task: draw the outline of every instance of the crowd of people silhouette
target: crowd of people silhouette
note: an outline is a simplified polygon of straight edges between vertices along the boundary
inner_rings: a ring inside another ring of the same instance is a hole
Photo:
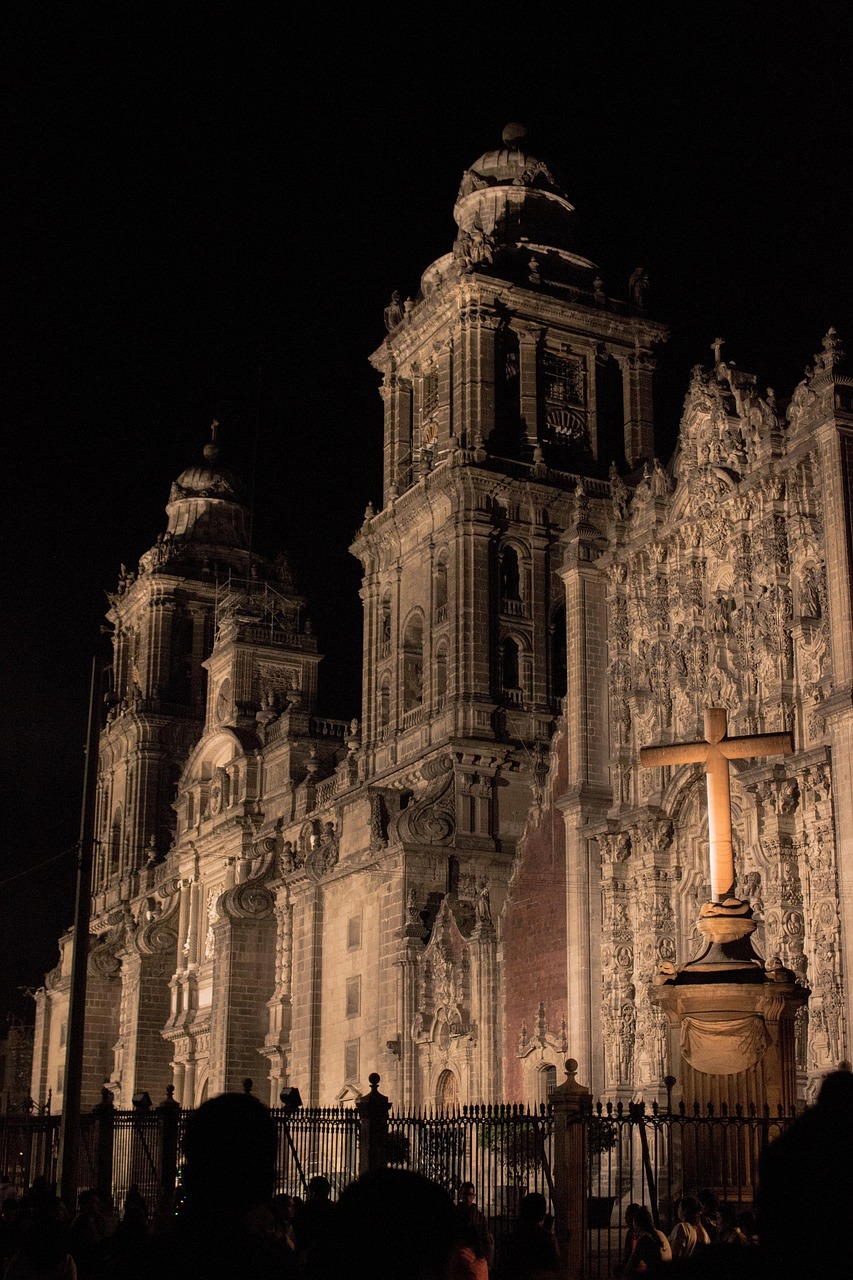
[[[181,1192],[152,1206],[131,1186],[118,1213],[92,1190],[82,1192],[73,1218],[45,1180],[38,1178],[20,1200],[8,1184],[0,1188],[0,1265],[4,1280],[244,1280],[450,1280],[542,1280],[562,1272],[558,1246],[545,1197],[533,1191],[521,1197],[516,1225],[497,1246],[472,1182],[459,1186],[456,1204],[445,1189],[418,1173],[385,1167],[362,1174],[333,1200],[331,1182],[321,1175],[309,1179],[304,1198],[275,1192],[276,1131],[268,1109],[250,1094],[223,1094],[204,1103],[186,1124]],[[680,1197],[675,1225],[667,1236],[643,1204],[627,1205],[623,1246],[612,1280],[634,1280],[640,1276],[788,1280],[835,1269],[853,1202],[853,1072],[839,1071],[826,1076],[817,1101],[762,1153],[755,1210],[739,1210],[707,1190]]]

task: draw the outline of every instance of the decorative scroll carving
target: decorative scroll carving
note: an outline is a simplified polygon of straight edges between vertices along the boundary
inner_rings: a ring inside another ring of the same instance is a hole
[[[422,772],[428,784],[424,794],[401,813],[396,822],[396,834],[400,840],[430,845],[450,843],[456,830],[456,818],[454,794],[454,766],[451,756],[444,756],[427,762],[423,767]]]

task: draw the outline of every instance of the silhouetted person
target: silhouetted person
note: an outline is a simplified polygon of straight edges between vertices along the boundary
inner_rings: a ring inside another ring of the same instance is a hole
[[[759,1185],[756,1205],[760,1251],[766,1254],[768,1267],[776,1277],[797,1277],[844,1274],[839,1264],[845,1256],[850,1261],[849,1231],[853,1220],[853,1073],[839,1070],[825,1077],[815,1106],[807,1109],[786,1131],[763,1151],[759,1166]]]
[[[112,1280],[149,1280],[149,1262],[150,1236],[146,1214],[138,1204],[130,1203],[126,1208],[121,1221],[106,1245],[107,1262],[105,1276]]]
[[[292,1251],[276,1243],[265,1227],[274,1186],[277,1134],[268,1108],[251,1094],[226,1093],[205,1101],[188,1120],[184,1135],[183,1187],[185,1194],[172,1230],[156,1236],[149,1275],[155,1280],[186,1280],[190,1276],[203,1280],[234,1280],[238,1277],[254,1280],[280,1280],[292,1270]]]
[[[69,1250],[68,1239],[69,1223],[66,1209],[48,1186],[44,1178],[39,1177],[34,1182],[24,1202],[21,1239],[19,1247],[8,1263],[4,1273],[4,1280],[78,1280],[77,1268]]]
[[[494,1240],[486,1217],[476,1204],[476,1188],[473,1182],[462,1182],[459,1191],[459,1199],[456,1207],[457,1225],[460,1233],[473,1233],[477,1250],[477,1256],[485,1258],[490,1269],[494,1264]]]
[[[674,1261],[681,1259],[692,1257],[696,1251],[710,1244],[710,1239],[701,1221],[699,1200],[692,1196],[683,1196],[678,1203],[678,1221],[669,1236]]]
[[[743,1247],[752,1245],[753,1241],[749,1239],[740,1226],[738,1220],[739,1216],[735,1204],[724,1202],[719,1205],[717,1217],[717,1229],[711,1244],[720,1246],[733,1245]]]
[[[530,1280],[559,1271],[558,1254],[554,1235],[545,1225],[547,1203],[544,1196],[536,1191],[523,1196],[519,1206],[519,1222],[501,1250],[495,1275],[500,1280]]]
[[[107,1234],[107,1222],[100,1197],[94,1189],[81,1192],[78,1198],[79,1211],[72,1221],[69,1237],[69,1248],[76,1264],[79,1280],[101,1280],[105,1273],[105,1251],[104,1244]]]
[[[456,1218],[451,1198],[440,1186],[419,1174],[404,1170],[390,1168],[374,1170],[363,1175],[345,1189],[338,1200],[335,1230],[313,1261],[312,1280],[398,1280],[446,1280],[447,1269],[455,1237]]]
[[[0,1276],[7,1262],[20,1246],[22,1234],[22,1218],[19,1199],[14,1194],[3,1199],[0,1209]]]
[[[639,1233],[634,1214],[639,1205],[634,1201],[627,1205],[624,1216],[625,1228],[625,1235],[623,1239],[622,1255],[620,1261],[614,1266],[614,1274],[619,1275],[631,1256],[637,1241]]]
[[[328,1179],[321,1175],[317,1175],[309,1179],[305,1202],[294,1212],[293,1223],[293,1238],[297,1258],[303,1267],[308,1267],[318,1247],[335,1228],[336,1206],[331,1200],[331,1187]]]
[[[650,1210],[644,1205],[634,1204],[631,1208],[631,1214],[636,1233],[636,1240],[631,1253],[621,1273],[625,1280],[634,1280],[638,1277],[648,1274],[654,1275],[658,1273],[663,1263],[670,1263],[672,1259],[672,1248],[665,1234],[655,1226]]]
[[[699,1192],[697,1197],[700,1208],[700,1220],[712,1244],[715,1241],[720,1223],[720,1207],[717,1198],[708,1188]]]
[[[482,1238],[479,1232],[461,1222],[457,1222],[457,1235],[450,1257],[446,1274],[447,1280],[489,1280],[489,1265],[483,1250]]]

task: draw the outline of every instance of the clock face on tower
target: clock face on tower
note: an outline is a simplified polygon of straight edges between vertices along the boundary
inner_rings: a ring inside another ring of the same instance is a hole
[[[216,718],[219,722],[223,722],[229,715],[231,711],[232,701],[232,687],[230,678],[226,677],[220,685],[216,697],[215,712]]]

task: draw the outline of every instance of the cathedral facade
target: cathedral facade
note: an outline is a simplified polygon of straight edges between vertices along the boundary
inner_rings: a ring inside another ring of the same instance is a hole
[[[416,298],[393,297],[385,314],[386,337],[372,356],[385,409],[382,505],[368,508],[351,550],[363,566],[362,718],[336,720],[317,714],[319,647],[283,557],[272,562],[250,551],[247,499],[213,442],[170,488],[166,528],[109,598],[114,662],[100,745],[82,1104],[110,1088],[120,1106],[171,1081],[184,1107],[253,1078],[267,1101],[295,1085],[308,1106],[356,1099],[375,1069],[398,1106],[545,1099],[568,1053],[596,1094],[656,1097],[669,1070],[664,1018],[651,996],[657,971],[690,959],[698,907],[709,896],[703,774],[694,766],[639,769],[641,746],[701,738],[703,709],[722,706],[737,733],[792,730],[796,752],[783,761],[736,761],[732,787],[739,894],[757,911],[762,954],[791,970],[810,994],[796,1027],[801,1092],[848,1053],[853,924],[853,635],[850,568],[853,485],[853,392],[833,330],[787,403],[715,352],[712,364],[692,371],[676,452],[666,467],[656,460],[651,378],[665,327],[647,312],[645,272],[634,272],[626,298],[609,297],[597,268],[574,245],[573,208],[547,164],[532,155],[522,128],[508,125],[501,145],[465,171],[453,211],[459,233],[450,252],[426,268]],[[60,1104],[72,937],[67,933],[37,1001],[32,1096]]]

